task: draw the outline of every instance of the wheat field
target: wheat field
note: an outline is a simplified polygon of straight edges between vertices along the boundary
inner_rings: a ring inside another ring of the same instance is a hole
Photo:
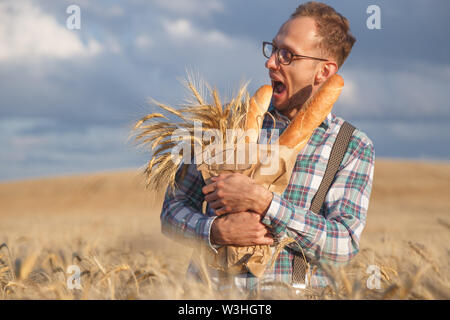
[[[140,170],[132,170],[0,183],[0,299],[212,299],[245,298],[237,293],[218,294],[204,285],[183,281],[192,249],[161,235],[159,216],[162,203],[162,195],[145,190],[145,179]],[[262,292],[255,298],[288,299],[450,299],[450,203],[448,197],[450,186],[450,164],[376,159],[374,182],[366,228],[362,235],[360,252],[350,264],[340,269],[327,268],[334,284],[324,289],[311,289],[298,294],[283,286],[266,296]],[[71,280],[71,265],[77,265],[81,272],[80,287],[69,289],[67,280]],[[373,287],[371,266],[375,266],[380,277],[379,285]]]

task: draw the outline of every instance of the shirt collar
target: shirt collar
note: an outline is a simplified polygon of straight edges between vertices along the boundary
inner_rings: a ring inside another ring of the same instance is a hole
[[[269,107],[268,111],[272,113],[277,120],[283,122],[286,126],[290,124],[291,122],[291,120],[287,117],[281,114],[271,103]],[[332,120],[332,116],[331,112],[330,112],[325,119],[319,126],[320,127],[324,129],[325,131],[328,130]]]
[[[332,113],[330,112],[325,119],[321,124],[319,127],[321,127],[325,129],[325,132],[329,128],[332,121]]]
[[[272,106],[273,113],[275,118],[279,121],[281,121],[287,125],[290,124],[291,120],[286,116],[282,115],[278,110],[273,107]]]

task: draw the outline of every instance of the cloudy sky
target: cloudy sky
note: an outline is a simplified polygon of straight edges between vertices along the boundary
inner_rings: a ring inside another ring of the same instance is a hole
[[[301,1],[287,0],[129,0],[125,1],[101,0],[0,0],[0,180],[5,180],[136,167],[144,165],[148,155],[139,151],[127,141],[130,125],[144,114],[154,111],[146,102],[149,97],[171,104],[182,103],[184,92],[179,79],[184,77],[187,67],[197,71],[226,96],[243,81],[250,80],[249,92],[253,91],[269,80],[261,50],[262,41],[272,39],[281,25]],[[437,160],[450,161],[450,59],[449,22],[450,2],[445,0],[409,0],[387,1],[342,0],[325,1],[348,18],[357,41],[349,58],[341,70],[346,86],[333,112],[354,124],[373,140],[377,157]],[[81,8],[81,30],[69,30],[65,24],[69,14],[65,10],[73,3]],[[366,25],[368,6],[374,4],[381,8],[381,30],[369,30]]]

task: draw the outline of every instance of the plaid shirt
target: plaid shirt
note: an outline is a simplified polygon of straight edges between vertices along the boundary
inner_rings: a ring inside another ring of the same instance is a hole
[[[309,210],[313,198],[322,180],[334,141],[344,120],[330,113],[325,120],[313,133],[308,143],[299,153],[288,186],[282,195],[275,194],[268,210],[262,221],[276,238],[293,237],[298,242],[286,246],[279,255],[272,269],[266,269],[265,273],[259,280],[250,273],[234,276],[234,281],[237,287],[249,291],[254,290],[259,285],[260,289],[265,289],[264,283],[282,282],[292,284],[292,269],[294,253],[299,255],[301,248],[308,259],[317,259],[322,263],[340,265],[348,262],[358,253],[360,237],[365,225],[373,177],[375,155],[372,142],[366,134],[357,129],[354,131],[345,155],[319,214],[315,214]],[[202,242],[215,250],[210,241],[210,228],[216,216],[213,210],[207,207],[205,215],[201,213],[204,196],[201,190],[205,184],[201,175],[194,165],[189,165],[188,172],[173,195],[167,191],[161,214],[162,233]],[[329,283],[324,272],[320,268],[308,276],[308,282],[313,287],[323,287]],[[275,128],[280,130],[280,134],[288,125],[290,121],[279,113],[272,106],[268,109],[276,119]],[[270,129],[274,126],[272,118],[266,115],[262,128]],[[214,283],[218,283],[218,273],[210,268],[210,277]],[[191,263],[188,269],[188,274],[199,274],[195,264]]]

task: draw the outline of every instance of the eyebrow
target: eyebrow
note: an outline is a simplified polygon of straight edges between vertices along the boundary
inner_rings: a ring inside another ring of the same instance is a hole
[[[295,54],[295,51],[297,50],[293,50],[291,47],[284,45],[283,48],[288,50],[293,54]],[[275,38],[273,38],[272,41],[273,45],[274,45],[279,48],[282,48],[276,44]]]

